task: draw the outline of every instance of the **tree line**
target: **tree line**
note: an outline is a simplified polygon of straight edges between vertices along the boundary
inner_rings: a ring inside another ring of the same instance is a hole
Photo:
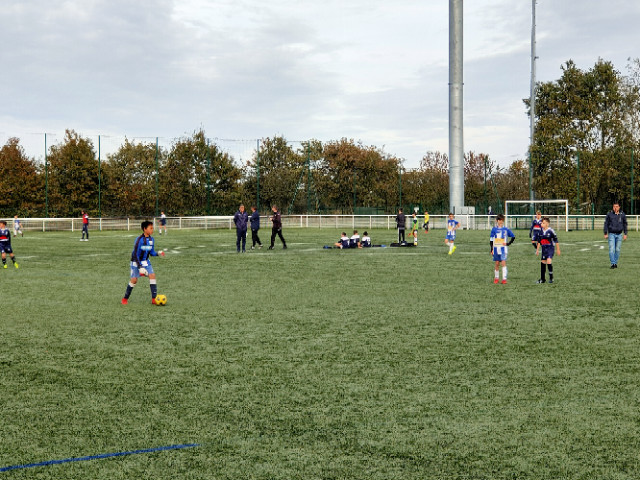
[[[418,206],[433,213],[447,213],[449,200],[448,155],[437,151],[425,153],[417,169],[404,169],[403,160],[380,149],[345,138],[325,143],[315,140],[293,145],[281,136],[262,139],[250,160],[242,164],[208,138],[202,129],[175,141],[168,149],[153,142],[137,143],[126,139],[116,152],[99,161],[92,140],[68,129],[62,142],[49,148],[45,163],[27,156],[18,138],[10,138],[0,150],[0,215],[65,217],[78,216],[83,208],[93,216],[155,216],[161,210],[172,216],[232,214],[240,203],[257,205],[263,213],[275,204],[285,213],[394,213],[397,208]],[[487,153],[465,153],[465,205],[475,206],[478,213],[485,212],[490,205],[495,212],[501,211],[505,199],[529,199],[530,187],[539,199],[569,198],[575,213],[603,213],[615,199],[630,213],[634,213],[639,182],[635,167],[639,153],[640,99],[640,60],[630,61],[627,76],[617,71],[610,62],[600,60],[590,69],[582,71],[570,60],[563,66],[561,79],[538,84],[536,96],[536,135],[529,155],[534,181],[529,185],[529,158],[518,159],[506,167],[497,166]]]

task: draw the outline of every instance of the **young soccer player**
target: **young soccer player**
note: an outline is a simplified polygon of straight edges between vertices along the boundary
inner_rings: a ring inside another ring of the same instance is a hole
[[[541,225],[542,221],[541,211],[537,210],[532,222],[530,229],[529,237],[531,238],[532,245],[534,249],[537,249],[538,237],[542,229]]]
[[[80,241],[89,241],[89,233],[88,229],[89,221],[89,216],[83,209],[82,211],[82,223],[83,221],[82,230],[82,237]],[[85,233],[86,235],[86,240],[85,237]]]
[[[367,231],[363,231],[363,236],[361,240],[361,248],[368,248],[372,246],[371,239],[369,236]]]
[[[157,293],[156,276],[150,261],[150,256],[165,256],[165,252],[156,253],[154,246],[155,242],[152,236],[153,232],[153,222],[149,221],[143,221],[141,225],[143,233],[136,239],[131,256],[130,271],[130,280],[121,303],[126,305],[134,287],[137,283],[139,277],[148,275],[149,279],[152,300],[151,303],[156,304],[155,300]]]
[[[452,255],[455,251],[457,247],[455,245],[456,231],[459,227],[459,222],[455,218],[454,213],[449,213],[447,223],[447,231],[445,240],[445,244],[449,246],[449,250],[448,255]]]
[[[550,222],[548,217],[543,217],[541,224],[541,232],[538,237],[538,242],[536,250],[536,255],[540,254],[540,247],[541,249],[541,275],[536,283],[546,283],[546,270],[548,267],[549,273],[549,283],[553,283],[553,271],[552,260],[554,253],[554,245],[555,245],[557,255],[560,255],[560,248],[555,231],[549,227]]]
[[[424,215],[424,219],[423,228],[426,235],[429,231],[429,221],[430,217],[428,211],[425,211]]]
[[[21,223],[19,219],[18,220],[18,215],[15,215],[14,218],[14,236],[18,236],[17,235],[19,232],[22,238],[23,236],[23,231],[22,233]]]
[[[161,211],[160,220],[160,224],[159,233],[163,235],[163,229],[165,236],[167,233],[167,219],[165,214],[164,211]]]
[[[258,211],[256,206],[251,206],[251,214],[249,218],[252,235],[252,245],[251,250],[255,249],[256,244],[258,244],[259,248],[262,248],[262,244],[259,238],[258,233],[260,226],[260,215]]]
[[[350,248],[350,239],[347,235],[346,232],[342,232],[340,240],[334,244],[334,246],[342,249],[349,248]]]
[[[499,267],[502,266],[502,284],[507,284],[507,265],[506,263],[508,250],[508,246],[512,244],[515,240],[515,236],[511,230],[504,226],[504,215],[498,214],[496,217],[496,226],[493,227],[490,234],[490,241],[491,253],[495,262],[494,275],[494,284],[499,284]]]
[[[357,230],[354,230],[352,235],[349,241],[349,248],[361,248],[360,237]]]
[[[20,268],[16,261],[15,256],[12,250],[11,243],[11,238],[10,231],[7,227],[7,223],[4,221],[0,221],[0,249],[3,267],[4,269],[8,268],[6,262],[6,254],[8,253],[12,261],[15,268]]]
[[[417,247],[418,241],[418,222],[417,215],[414,211],[412,214],[411,222],[410,227],[411,225],[411,231],[410,236],[414,237],[413,238],[413,242]]]

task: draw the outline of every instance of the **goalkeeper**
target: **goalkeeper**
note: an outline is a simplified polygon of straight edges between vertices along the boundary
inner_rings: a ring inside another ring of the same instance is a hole
[[[130,279],[124,296],[121,303],[126,305],[134,287],[137,283],[139,277],[144,276],[148,276],[150,285],[151,295],[151,303],[156,304],[155,299],[157,295],[157,291],[156,276],[150,261],[148,257],[161,255],[164,256],[164,252],[156,253],[154,246],[154,240],[152,236],[154,228],[152,221],[143,221],[141,225],[143,233],[136,239],[131,256],[130,271]]]

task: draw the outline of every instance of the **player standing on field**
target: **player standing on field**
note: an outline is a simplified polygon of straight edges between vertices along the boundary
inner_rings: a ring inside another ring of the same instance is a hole
[[[89,221],[89,216],[83,209],[82,212],[82,237],[80,241],[89,241],[89,233],[88,229]],[[86,235],[86,240],[85,237],[85,233]]]
[[[8,253],[12,261],[15,268],[18,270],[19,266],[15,259],[15,256],[12,250],[11,243],[11,238],[10,231],[7,227],[7,223],[4,221],[0,221],[0,249],[3,267],[4,269],[8,268],[6,262],[6,254]]]
[[[160,220],[160,224],[159,233],[162,234],[164,228],[164,233],[166,236],[167,232],[167,219],[165,214],[164,211],[161,211]]]
[[[411,231],[410,236],[412,236],[414,245],[417,246],[418,242],[418,221],[416,212],[413,212],[412,217],[410,221]]]
[[[425,210],[424,217],[423,229],[424,229],[426,235],[429,231],[429,221],[430,217],[428,211]]]
[[[533,248],[537,250],[538,237],[542,229],[541,225],[542,221],[541,211],[538,210],[531,224],[529,236],[531,240]]]
[[[18,236],[17,235],[19,232],[22,237],[23,235],[20,219],[19,221],[18,216],[19,215],[15,215],[14,218],[14,236]]]
[[[538,246],[536,250],[536,255],[540,254],[540,247],[541,249],[541,272],[540,279],[535,283],[546,283],[546,270],[548,267],[549,273],[549,283],[553,283],[553,271],[552,260],[554,253],[554,244],[558,255],[560,255],[560,248],[555,231],[549,227],[550,222],[549,218],[545,217],[542,220],[542,230],[538,238]]]
[[[447,223],[447,231],[445,240],[445,244],[449,246],[449,250],[448,255],[452,255],[455,251],[457,247],[454,245],[456,237],[456,231],[459,227],[459,222],[455,218],[454,213],[449,213]]]
[[[245,210],[245,206],[241,204],[238,211],[234,215],[233,220],[236,227],[236,239],[237,253],[240,253],[240,249],[242,245],[242,253],[245,253],[246,249],[246,245],[247,227],[249,217]]]
[[[155,300],[157,293],[156,276],[150,261],[150,257],[160,255],[164,257],[165,254],[162,250],[159,254],[154,250],[153,227],[153,222],[149,221],[144,221],[141,225],[143,233],[136,239],[131,256],[130,271],[130,280],[121,303],[125,305],[128,304],[128,300],[140,276],[148,276],[149,280],[152,300],[151,303],[156,304]]]
[[[496,217],[496,226],[493,227],[490,234],[490,244],[492,257],[495,263],[494,274],[494,284],[499,284],[499,267],[502,266],[502,284],[507,284],[507,265],[506,263],[508,250],[508,246],[512,244],[515,240],[515,236],[511,230],[504,226],[504,215],[499,213]]]
[[[250,222],[250,226],[252,233],[252,245],[251,249],[254,250],[257,243],[261,249],[262,248],[262,244],[259,238],[258,233],[260,226],[260,215],[257,210],[256,206],[251,206],[251,212],[252,212],[249,218]]]

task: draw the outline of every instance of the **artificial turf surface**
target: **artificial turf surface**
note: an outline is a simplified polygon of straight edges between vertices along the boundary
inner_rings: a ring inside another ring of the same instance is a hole
[[[128,280],[128,261],[135,237],[133,232],[93,232],[90,242],[78,242],[78,234],[29,232],[12,242],[21,268],[0,270],[3,312],[0,322],[0,468],[52,460],[191,443],[200,447],[5,471],[3,478],[130,479],[431,479],[635,479],[640,478],[640,337],[637,286],[640,244],[633,236],[624,244],[619,269],[610,271],[606,246],[600,232],[559,232],[562,255],[554,259],[556,284],[536,285],[540,265],[524,231],[509,251],[509,284],[494,285],[487,231],[459,231],[456,252],[448,256],[442,229],[421,236],[418,248],[392,248],[345,251],[321,249],[339,238],[339,229],[284,229],[289,248],[267,251],[269,230],[260,231],[266,248],[236,255],[233,230],[173,230],[166,236],[156,236],[157,249],[167,249],[167,257],[153,260],[160,292],[168,296],[167,307],[151,306],[147,279],[139,281],[127,306],[119,305]],[[373,230],[374,244],[395,242],[395,231]]]

